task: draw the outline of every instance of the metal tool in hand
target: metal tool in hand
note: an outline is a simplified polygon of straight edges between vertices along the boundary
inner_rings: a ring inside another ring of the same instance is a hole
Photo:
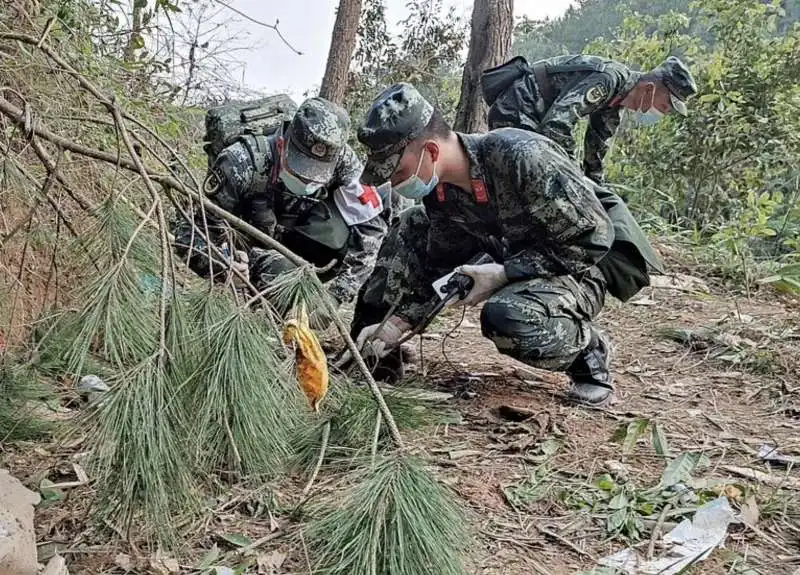
[[[453,271],[432,283],[438,298],[420,322],[394,345],[387,349],[387,351],[397,348],[425,330],[444,308],[450,304],[466,297],[474,286],[474,279],[469,275]],[[493,258],[487,254],[482,253],[468,261],[466,265],[479,265],[494,262]],[[339,355],[335,363],[339,365],[348,352],[345,348]],[[381,323],[382,326],[394,309],[393,307]]]

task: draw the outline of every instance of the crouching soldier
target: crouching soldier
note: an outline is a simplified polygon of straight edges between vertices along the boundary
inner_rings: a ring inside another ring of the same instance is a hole
[[[604,305],[607,292],[625,301],[649,283],[649,269],[661,269],[657,257],[622,200],[585,177],[552,140],[533,132],[510,128],[472,135],[453,132],[441,115],[411,84],[398,84],[385,90],[374,103],[358,135],[369,154],[362,181],[373,185],[389,180],[395,193],[424,202],[403,212],[381,247],[376,268],[360,291],[351,332],[365,353],[385,362],[397,356],[397,343],[424,318],[431,302],[438,300],[431,283],[454,270],[472,277],[475,287],[457,304],[482,305],[481,330],[500,352],[532,366],[566,372],[572,380],[571,399],[596,405],[606,400],[613,390],[609,340],[592,322]],[[483,252],[494,260],[476,265],[465,265]]]
[[[320,275],[330,293],[338,304],[350,302],[373,269],[378,250],[387,228],[382,199],[376,188],[358,183],[363,165],[346,142],[349,128],[349,117],[341,107],[321,98],[311,98],[302,103],[290,121],[271,136],[244,134],[217,155],[206,180],[206,194],[212,202],[272,237],[309,262],[321,268],[330,267]],[[250,281],[262,291],[276,276],[294,268],[294,264],[274,249],[247,243],[231,247],[230,251],[238,261],[234,266],[248,271]],[[213,274],[216,281],[228,276],[227,267],[219,262],[208,263],[207,248],[190,223],[181,220],[176,230],[175,249],[195,272],[204,277]],[[195,216],[196,230],[204,230],[207,224],[211,241],[221,247],[230,231],[225,222],[209,213],[198,210]]]

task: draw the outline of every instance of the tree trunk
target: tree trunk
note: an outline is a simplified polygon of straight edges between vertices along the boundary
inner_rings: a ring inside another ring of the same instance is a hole
[[[134,0],[132,10],[132,26],[127,44],[124,51],[123,58],[124,62],[133,62],[135,58],[135,51],[141,44],[142,22],[142,14],[147,6],[147,2],[140,0]]]
[[[348,75],[352,57],[355,49],[361,11],[362,0],[340,0],[335,23],[324,76],[320,89],[320,96],[338,104],[343,104],[347,85]]]
[[[460,98],[456,113],[454,129],[464,133],[473,133],[485,131],[487,127],[486,119],[488,108],[483,99],[480,83],[480,75],[485,70],[507,61],[511,49],[513,26],[513,0],[475,0],[471,22],[471,35],[466,65],[464,69]]]

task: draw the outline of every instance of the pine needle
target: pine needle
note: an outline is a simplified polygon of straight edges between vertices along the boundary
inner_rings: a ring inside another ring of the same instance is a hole
[[[331,507],[308,525],[307,534],[315,560],[314,573],[333,575],[367,574],[376,575],[419,575],[427,572],[442,575],[461,575],[465,573],[462,557],[468,538],[465,515],[454,495],[436,481],[419,460],[394,453],[378,458],[375,466],[360,474],[359,480],[344,496],[342,503]]]
[[[211,293],[205,305],[201,305],[195,312],[204,325],[201,338],[195,343],[203,356],[201,371],[191,384],[193,396],[191,407],[196,425],[195,437],[199,440],[199,456],[204,469],[212,470],[220,466],[240,472],[247,476],[272,476],[282,468],[290,452],[289,439],[303,414],[309,413],[295,379],[278,358],[284,348],[262,316],[238,308],[224,296]]]
[[[83,236],[90,239],[87,256],[98,262],[117,262],[124,259],[129,261],[142,272],[148,274],[158,274],[160,269],[159,241],[150,227],[144,226],[140,217],[134,213],[128,205],[115,195],[105,200],[98,208],[99,219],[96,225]]]
[[[319,455],[324,427],[330,421],[331,427],[325,461],[328,468],[346,468],[361,464],[370,453],[375,429],[375,421],[378,408],[369,390],[363,387],[356,387],[347,380],[334,380],[331,384],[331,393],[322,410],[323,416],[315,426],[300,428],[294,436],[295,462],[306,474],[311,472]],[[413,429],[437,422],[442,412],[435,412],[413,398],[386,391],[384,397],[400,429]],[[385,425],[380,429],[379,446],[385,448],[392,444]]]
[[[161,544],[173,546],[178,535],[173,530],[181,517],[197,510],[197,498],[190,459],[186,457],[186,428],[180,401],[175,401],[176,387],[160,366],[156,356],[110,380],[108,396],[98,407],[95,426],[90,435],[89,443],[92,447],[90,460],[98,496],[98,506],[101,517],[128,531],[137,523],[145,536],[154,536]]]
[[[62,358],[69,374],[81,374],[89,353],[95,352],[116,367],[125,367],[139,364],[156,351],[158,340],[157,298],[147,294],[140,288],[138,271],[129,264],[123,261],[95,279],[86,289],[80,301],[86,302],[76,316],[72,316],[73,326],[65,330],[74,333],[74,338],[67,347]],[[63,342],[55,345],[63,348]],[[62,331],[56,330],[54,335]]]
[[[90,238],[89,255],[103,273],[98,273],[92,268],[94,275],[76,299],[84,304],[76,314],[64,314],[43,343],[42,350],[53,364],[63,364],[65,373],[81,375],[91,355],[95,354],[114,368],[129,368],[143,362],[155,352],[159,340],[158,313],[158,294],[147,288],[144,279],[158,275],[159,263],[157,241],[132,214],[123,203],[109,199],[100,207],[100,223],[86,235]]]
[[[36,379],[35,375],[21,366],[13,365],[3,362],[0,366],[0,445],[5,441],[30,440],[40,438],[50,433],[55,429],[53,424],[38,417],[34,413],[33,406],[46,400],[52,398],[52,393]]]
[[[326,329],[330,323],[324,319],[329,318],[336,312],[337,306],[332,296],[315,281],[313,270],[307,267],[302,267],[281,274],[270,283],[264,295],[277,312],[280,317],[287,317],[302,306],[311,311],[309,321],[312,329]]]

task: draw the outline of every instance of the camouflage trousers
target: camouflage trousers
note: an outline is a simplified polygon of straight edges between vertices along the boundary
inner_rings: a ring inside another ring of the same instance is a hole
[[[555,371],[564,371],[572,364],[580,352],[589,345],[592,334],[592,321],[604,305],[606,290],[605,277],[594,266],[578,277],[566,276],[550,278],[537,278],[511,283],[490,296],[483,306],[480,317],[482,334],[493,342],[499,352],[532,366]],[[430,283],[453,269],[437,269],[427,265],[427,232],[429,221],[423,209],[415,207],[404,211],[382,244],[375,269],[359,293],[351,332],[355,337],[363,327],[380,322],[399,296],[410,296],[414,303],[410,312],[412,322],[421,319],[429,302],[436,297]],[[423,293],[412,293],[412,286],[424,286]]]
[[[297,266],[283,255],[276,250],[272,249],[252,248],[248,254],[249,261],[250,279],[254,287],[260,291],[262,291],[276,278],[283,273],[293,270]]]

